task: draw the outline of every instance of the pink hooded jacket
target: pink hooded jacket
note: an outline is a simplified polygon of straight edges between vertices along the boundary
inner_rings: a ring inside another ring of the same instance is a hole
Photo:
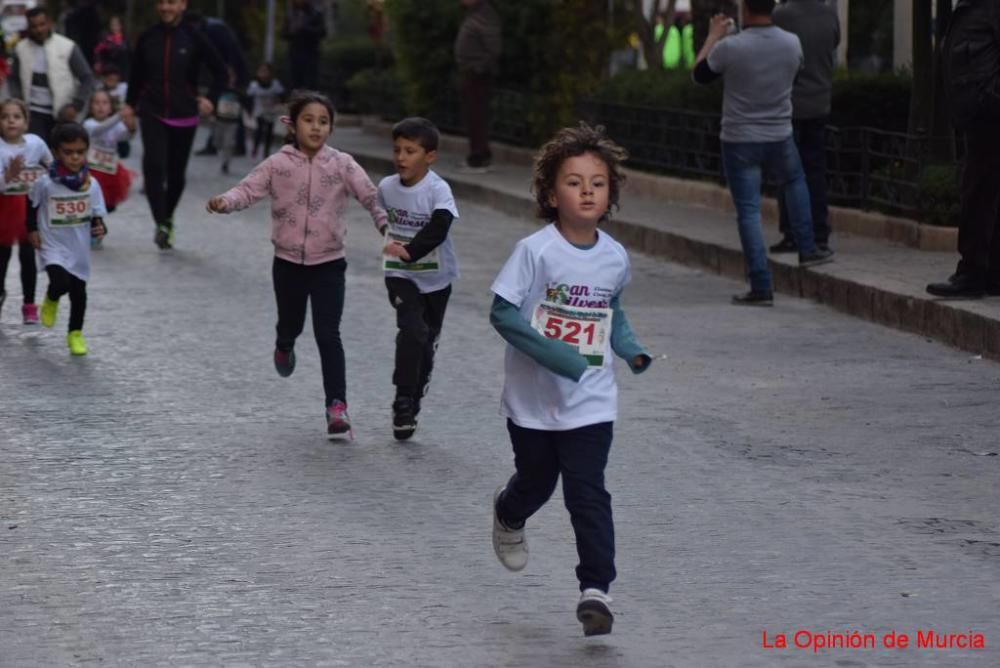
[[[350,155],[325,146],[310,160],[304,153],[289,144],[261,163],[237,185],[222,195],[227,212],[245,209],[267,196],[272,199],[272,241],[277,257],[297,264],[314,265],[344,258],[347,227],[344,217],[348,195],[353,195],[369,212],[378,231],[387,224],[387,213],[377,204],[377,190],[365,172]]]

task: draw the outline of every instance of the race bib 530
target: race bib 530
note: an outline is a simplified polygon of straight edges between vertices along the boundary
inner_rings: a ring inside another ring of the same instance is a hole
[[[64,195],[54,195],[50,197],[48,202],[49,224],[54,227],[59,226],[75,226],[89,224],[91,220],[90,196],[89,192],[80,194]]]

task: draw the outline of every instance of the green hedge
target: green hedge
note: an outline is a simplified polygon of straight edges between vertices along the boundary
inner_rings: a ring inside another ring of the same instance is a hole
[[[905,132],[908,121],[911,81],[908,76],[900,74],[867,75],[839,72],[834,82],[831,124],[840,127],[866,126],[885,130]],[[594,97],[603,101],[641,106],[714,113],[721,113],[723,87],[720,81],[705,87],[694,83],[688,73],[648,70],[624,73],[603,82],[594,92]]]
[[[362,71],[377,68],[389,69],[393,66],[394,58],[392,50],[386,45],[373,42],[369,37],[359,37],[328,40],[322,44],[320,63],[320,88],[329,94],[340,111],[353,112],[359,110],[347,83],[357,74]]]

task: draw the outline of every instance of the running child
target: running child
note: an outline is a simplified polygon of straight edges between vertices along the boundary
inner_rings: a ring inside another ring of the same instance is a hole
[[[135,134],[136,124],[134,114],[129,111],[113,112],[113,99],[107,91],[99,90],[92,94],[89,104],[88,118],[82,122],[90,137],[90,146],[88,154],[88,165],[91,175],[100,185],[107,210],[110,214],[127,198],[132,180],[131,172],[119,161],[118,144],[131,138]]]
[[[389,302],[396,311],[397,331],[393,382],[397,389],[392,407],[394,437],[401,440],[410,439],[417,427],[417,418],[432,375],[434,358],[453,281],[459,276],[457,258],[449,235],[450,225],[460,216],[448,183],[430,168],[437,155],[439,131],[428,119],[413,117],[401,121],[392,128],[394,162],[397,174],[383,178],[378,187],[379,203],[388,213],[389,227],[384,263]]]
[[[50,280],[41,310],[41,322],[46,327],[53,327],[57,318],[59,299],[68,292],[70,301],[69,331],[66,339],[71,355],[86,355],[88,351],[82,332],[87,302],[87,283],[90,273],[90,237],[102,238],[107,232],[104,219],[107,213],[99,184],[90,175],[87,165],[89,134],[79,123],[60,123],[53,130],[51,141],[55,157],[47,172],[31,188],[28,215],[29,240],[39,254]]]
[[[18,99],[9,99],[0,104],[0,183],[2,189],[0,196],[0,309],[6,299],[5,280],[15,242],[18,247],[23,300],[22,309],[22,320],[25,325],[37,324],[39,319],[36,303],[37,270],[35,252],[28,240],[27,218],[29,189],[45,172],[53,157],[45,141],[36,135],[28,133],[29,110],[26,104]]]
[[[263,63],[257,67],[256,77],[249,85],[246,95],[253,100],[252,114],[256,123],[256,129],[251,157],[257,158],[259,148],[263,147],[262,159],[270,154],[274,123],[277,119],[277,109],[285,90],[281,83],[273,77],[273,71],[270,63]]]
[[[304,326],[307,304],[311,301],[313,328],[320,354],[324,387],[328,437],[335,437],[350,432],[351,426],[347,411],[344,351],[339,328],[344,303],[346,266],[344,240],[347,229],[342,214],[348,196],[353,196],[367,209],[381,234],[387,224],[386,213],[378,206],[376,189],[364,171],[351,156],[327,146],[335,117],[334,107],[328,98],[316,92],[301,91],[292,98],[285,146],[260,164],[234,188],[209,200],[208,212],[227,213],[244,209],[267,196],[272,200],[272,242],[276,250],[272,273],[278,313],[276,346],[273,357],[276,370],[283,377],[290,376],[295,368],[294,345]]]
[[[113,112],[117,113],[123,109],[127,95],[128,84],[122,80],[120,68],[112,63],[102,63],[100,71],[101,89],[108,92],[111,98]],[[127,159],[131,153],[131,146],[130,139],[119,141],[117,147],[118,154],[121,159]]]
[[[500,563],[513,572],[526,567],[528,555],[524,523],[547,502],[561,474],[564,498],[575,534],[579,561],[576,571],[581,593],[576,612],[586,636],[611,633],[613,618],[608,590],[615,577],[614,536],[610,494],[605,490],[604,477],[617,410],[617,390],[611,352],[626,360],[634,374],[646,370],[653,360],[636,341],[621,305],[622,291],[630,279],[630,263],[625,249],[597,226],[617,207],[626,152],[605,136],[603,128],[581,125],[561,130],[536,155],[533,184],[538,216],[550,224],[519,242],[493,284],[492,324],[507,342],[502,404],[515,457],[515,473],[493,496],[493,546]]]
[[[230,161],[235,154],[239,129],[243,108],[239,92],[231,88],[226,88],[218,99],[216,107],[216,115],[213,130],[213,143],[222,157],[221,168],[222,173],[228,175],[229,171]]]

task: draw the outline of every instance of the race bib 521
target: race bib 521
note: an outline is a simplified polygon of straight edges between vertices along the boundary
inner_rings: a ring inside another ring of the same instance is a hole
[[[610,334],[613,312],[607,308],[581,308],[543,302],[534,309],[531,322],[531,327],[547,338],[560,340],[577,348],[580,354],[586,358],[590,368],[599,368],[604,365],[606,346]]]

